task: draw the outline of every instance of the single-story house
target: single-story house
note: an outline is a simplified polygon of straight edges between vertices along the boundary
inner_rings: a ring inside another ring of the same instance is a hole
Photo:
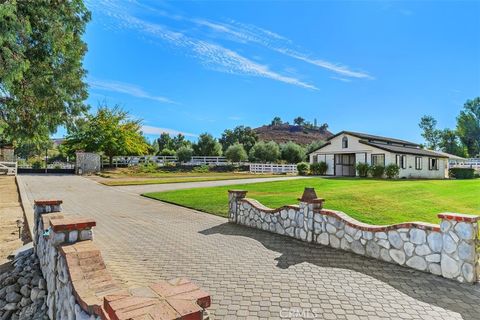
[[[431,150],[424,149],[418,144],[411,142],[402,140],[349,131],[342,131],[328,139],[325,145],[309,153],[309,159],[310,163],[323,162],[327,163],[328,167],[326,174],[334,176],[357,176],[356,163],[367,163],[371,165],[377,165],[386,166],[390,164],[396,164],[400,167],[399,178],[422,178],[439,179],[448,178],[448,156]]]

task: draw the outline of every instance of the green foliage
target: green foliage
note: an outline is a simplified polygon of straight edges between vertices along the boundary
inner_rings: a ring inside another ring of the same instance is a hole
[[[464,106],[464,110],[462,110],[457,118],[457,127],[456,127],[458,135],[461,141],[466,148],[467,152],[470,157],[475,157],[480,154],[480,97],[476,97],[475,99],[471,100],[467,100]]]
[[[165,148],[166,149],[161,150],[159,154],[161,156],[175,156],[176,154],[177,153],[173,150]]]
[[[87,50],[86,43],[81,39],[87,23],[90,19],[90,13],[81,0],[69,1],[0,1],[0,127],[3,131],[3,135],[12,141],[21,140],[32,140],[33,142],[47,138],[50,134],[56,131],[58,125],[65,125],[70,129],[77,117],[88,109],[84,102],[88,95],[84,79],[86,72],[83,67],[83,58]]]
[[[439,142],[439,146],[441,150],[447,153],[456,155],[462,157],[467,156],[465,149],[462,145],[455,131],[448,129],[443,130],[439,131],[440,140]]]
[[[153,173],[158,172],[158,166],[156,163],[152,162],[146,162],[138,166],[137,171],[141,173]]]
[[[242,144],[238,143],[236,143],[230,146],[229,146],[225,153],[226,158],[230,161],[233,162],[239,162],[246,161],[248,158],[247,152],[245,150]]]
[[[398,177],[400,170],[399,166],[395,164],[390,164],[385,167],[385,174],[388,179],[392,179]]]
[[[370,169],[370,165],[367,163],[357,163],[356,166],[356,170],[358,171],[358,175],[361,177],[367,177],[369,173]]]
[[[375,166],[371,166],[369,171],[372,176],[373,177],[378,178],[382,178],[385,171],[385,167],[383,166],[377,165],[373,165]]]
[[[196,144],[193,145],[194,154],[197,156],[221,156],[222,154],[222,147],[220,143],[210,134],[206,133],[202,133],[204,134],[200,134],[199,138]]]
[[[475,178],[475,170],[472,168],[451,168],[450,167],[449,172],[450,177],[458,179],[471,179]]]
[[[311,174],[316,175],[325,175],[327,170],[328,170],[328,165],[326,162],[323,161],[319,162],[310,164],[310,170]]]
[[[297,168],[298,174],[304,176],[304,175],[308,175],[309,171],[309,164],[306,162],[301,162],[297,164]]]
[[[439,132],[436,128],[437,121],[431,116],[427,115],[424,115],[421,119],[419,126],[423,131],[422,136],[425,140],[427,143],[427,147],[434,150],[438,147],[440,138]]]
[[[41,169],[43,166],[44,168],[44,166],[41,161],[38,161],[38,160],[32,163],[32,169]]]
[[[260,141],[254,145],[250,151],[249,156],[249,160],[253,161],[265,163],[270,162],[276,162],[280,157],[281,153],[278,144],[273,141],[268,142]]]
[[[305,120],[304,118],[299,116],[300,117],[297,117],[293,120],[295,125],[301,126],[305,125]]]
[[[277,116],[273,118],[270,125],[272,126],[276,126],[284,124],[283,123],[283,122],[280,117]]]
[[[232,130],[227,129],[222,133],[222,137],[218,140],[222,146],[224,152],[227,150],[229,146],[233,145],[236,143],[242,144],[247,154],[253,146],[254,146],[258,139],[257,135],[253,129],[249,127],[242,126],[238,126]]]
[[[113,109],[106,106],[100,106],[96,114],[89,114],[84,120],[82,124],[68,134],[65,144],[71,154],[77,150],[83,150],[89,152],[101,152],[110,158],[110,164],[112,164],[113,156],[120,155],[144,155],[148,153],[149,145],[141,133],[141,120],[132,120],[127,112],[116,106]]]
[[[301,146],[292,142],[287,142],[289,143],[283,144],[281,146],[281,158],[289,163],[294,164],[295,164],[304,160],[305,158],[305,149]]]
[[[314,141],[309,144],[306,148],[306,152],[307,154],[312,152],[318,149],[324,145],[325,143],[325,141],[324,141],[318,140],[320,141]]]
[[[160,137],[156,140],[156,144],[157,154],[162,155],[161,152],[165,149],[176,151],[180,148],[183,147],[189,147],[191,146],[191,142],[187,140],[186,140],[184,135],[180,134],[177,135],[172,138],[168,133],[165,132],[160,135]]]
[[[176,155],[178,159],[178,161],[183,162],[183,163],[188,162],[192,159],[193,153],[194,152],[192,148],[189,146],[182,146],[177,150]]]
[[[195,167],[192,171],[192,172],[201,173],[208,173],[210,171],[210,167],[207,165],[202,165]]]

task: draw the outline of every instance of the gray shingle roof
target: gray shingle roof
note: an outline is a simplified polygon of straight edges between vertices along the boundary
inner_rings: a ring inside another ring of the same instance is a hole
[[[341,131],[341,132],[329,138],[328,140],[330,140],[335,137],[342,134],[347,134],[363,139],[368,140],[372,140],[388,142],[402,144],[414,146],[420,146],[419,144],[404,140],[386,137],[368,134],[356,132],[348,131]]]
[[[431,150],[429,150],[413,147],[392,145],[388,144],[376,143],[363,140],[358,141],[363,144],[378,148],[384,150],[395,153],[399,153],[415,155],[424,156],[444,158],[449,158],[444,155]]]

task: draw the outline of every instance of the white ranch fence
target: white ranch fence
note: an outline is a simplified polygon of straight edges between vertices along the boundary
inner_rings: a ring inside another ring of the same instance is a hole
[[[178,163],[178,160],[176,156],[114,156],[113,159],[113,166],[135,166],[140,164],[149,163],[155,163],[159,166],[163,166],[169,163]],[[229,163],[225,157],[203,156],[193,156],[190,161],[183,164],[188,165],[215,165],[217,166],[226,165]],[[103,161],[103,165],[109,165],[109,158],[104,156]]]
[[[17,175],[17,162],[0,162],[0,174],[2,173],[8,175]]]
[[[272,164],[256,163],[252,163],[250,164],[249,165],[251,174],[252,173],[268,173],[289,174],[297,174],[297,166],[294,164]]]
[[[476,170],[476,171],[480,171],[480,158],[468,158],[470,159],[460,160],[450,160],[449,163],[449,168],[472,168]]]

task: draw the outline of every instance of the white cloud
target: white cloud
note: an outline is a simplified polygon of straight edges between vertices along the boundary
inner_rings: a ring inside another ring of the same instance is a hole
[[[167,133],[172,135],[176,135],[181,134],[187,137],[198,137],[198,135],[196,134],[185,132],[167,128],[163,128],[145,125],[143,125],[141,130],[144,134],[148,134],[159,135],[163,133]]]
[[[156,101],[163,103],[175,104],[175,102],[166,97],[154,95],[148,93],[141,88],[135,85],[116,81],[106,80],[102,80],[95,79],[87,81],[91,87],[100,90],[123,93],[135,97],[148,99]]]

